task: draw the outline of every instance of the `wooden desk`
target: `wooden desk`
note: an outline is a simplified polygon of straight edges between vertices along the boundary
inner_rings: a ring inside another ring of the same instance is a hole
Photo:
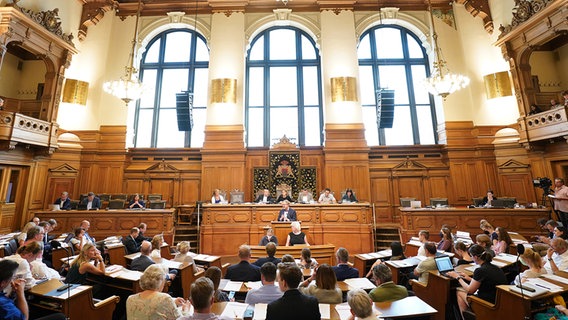
[[[35,286],[26,293],[35,297],[29,304],[41,309],[64,313],[70,319],[95,320],[112,318],[112,314],[119,300],[119,296],[112,296],[95,304],[93,302],[92,287],[88,286],[85,290],[71,295],[68,299],[66,292],[59,297],[49,297],[44,295],[63,285],[62,282],[56,279],[53,279],[41,284]],[[38,302],[43,301],[55,304],[53,306],[42,304]]]
[[[312,258],[315,258],[318,262],[318,264],[326,263],[330,265],[334,265],[335,250],[335,246],[331,244],[325,245],[315,245],[309,246],[311,253]],[[281,258],[283,255],[288,254],[292,255],[296,259],[301,259],[301,250],[306,246],[277,246],[275,257]],[[251,258],[254,260],[264,257],[266,257],[266,248],[263,246],[251,246]]]
[[[273,205],[242,204],[238,205],[207,204],[203,206],[202,223],[200,230],[200,252],[205,252],[216,255],[235,255],[240,245],[244,243],[251,244],[258,244],[260,239],[265,235],[265,226],[271,226],[272,222],[276,221],[281,205]],[[372,215],[369,203],[356,203],[354,204],[295,204],[291,206],[297,213],[297,219],[302,222],[302,228],[309,228],[310,244],[333,244],[344,247],[352,253],[369,252],[373,249],[372,226]],[[280,244],[285,244],[286,236],[277,236]],[[289,233],[289,224],[287,234]]]
[[[486,219],[493,225],[497,225],[517,232],[528,238],[542,233],[536,222],[538,218],[548,218],[550,209],[508,209],[474,208],[420,209],[400,208],[401,232],[401,236],[404,242],[407,242],[412,236],[416,236],[420,230],[438,230],[443,224],[447,224],[454,230],[466,231],[473,235],[481,233],[479,226],[480,219]]]
[[[285,246],[288,234],[291,232],[291,222],[272,221],[271,226],[274,232],[274,234],[277,238],[280,246]],[[309,230],[310,230],[309,226],[302,224],[300,220],[301,226],[301,230],[305,235],[307,240],[310,244],[313,242],[310,236]]]
[[[173,236],[173,214],[176,209],[147,209],[145,210],[108,210],[86,211],[71,210],[69,211],[41,211],[35,212],[35,216],[39,217],[43,221],[53,218],[57,220],[58,224],[54,232],[68,232],[79,226],[83,220],[88,220],[90,224],[89,234],[99,240],[112,236],[121,235],[128,235],[132,227],[137,226],[142,222],[146,223],[148,227],[146,235],[150,235],[163,233],[166,238]]]
[[[416,295],[439,312],[432,316],[432,319],[437,320],[441,320],[450,319],[451,317],[446,317],[446,313],[451,313],[452,311],[449,305],[451,301],[456,301],[455,296],[455,291],[450,290],[452,286],[459,285],[454,279],[455,284],[451,283],[452,279],[440,275],[436,269],[435,271],[429,271],[429,276],[428,283],[424,284],[417,281],[411,281],[412,289]]]
[[[386,249],[376,252],[369,253],[363,254],[358,254],[354,255],[354,267],[358,269],[360,277],[364,277],[369,271],[372,266],[376,261],[380,259],[384,261],[390,259],[392,252],[390,249]]]
[[[428,316],[436,314],[437,310],[433,308],[419,298],[414,296],[391,302],[374,302],[375,309],[379,311],[381,318],[390,319],[397,319],[413,317]],[[220,316],[226,307],[227,302],[219,302],[213,304],[212,312]],[[337,312],[335,303],[330,305],[330,320],[339,320],[340,318]]]

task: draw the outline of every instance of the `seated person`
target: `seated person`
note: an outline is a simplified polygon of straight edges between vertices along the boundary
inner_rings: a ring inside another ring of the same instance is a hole
[[[299,291],[298,286],[302,280],[303,276],[302,272],[296,264],[292,263],[283,263],[278,266],[279,273],[278,282],[280,290],[284,292],[282,297],[268,304],[266,314],[266,320],[288,320],[292,319],[313,320],[318,320],[322,318],[319,310],[318,301],[315,297],[307,296],[303,294]]]
[[[448,251],[450,250],[453,242],[452,236],[450,228],[446,227],[442,227],[440,231],[441,239],[438,243],[437,246],[437,250]]]
[[[85,238],[85,231],[84,229],[79,227],[74,229],[74,237],[70,239],[70,244],[72,245],[73,251],[77,253],[81,251],[82,248],[87,241]]]
[[[274,199],[271,195],[269,190],[268,189],[264,189],[263,192],[263,194],[258,196],[255,201],[257,203],[263,203],[267,204],[274,203]]]
[[[562,107],[563,105],[558,102],[554,99],[551,99],[550,102],[550,109],[553,109]]]
[[[140,245],[136,240],[139,234],[139,228],[135,227],[131,228],[130,233],[128,236],[123,238],[122,242],[125,247],[127,254],[132,254],[138,252],[140,252]]]
[[[153,237],[151,241],[152,247],[152,251],[150,255],[151,258],[161,258],[161,248],[164,242],[163,236],[162,234],[158,234]]]
[[[509,248],[513,243],[512,239],[511,238],[505,228],[501,227],[497,227],[496,230],[498,237],[497,242],[492,246],[492,250],[494,251],[496,255],[498,255],[502,253],[509,253]]]
[[[566,270],[568,267],[568,242],[561,238],[556,238],[551,241],[551,245],[547,252],[546,256],[543,257],[544,267],[549,274],[554,274],[561,270]]]
[[[266,235],[260,240],[259,245],[260,246],[266,246],[269,242],[273,242],[276,245],[278,245],[278,240],[276,236],[274,236],[272,228],[268,228],[266,232]]]
[[[43,243],[38,241],[33,241],[18,248],[17,253],[6,257],[3,259],[11,260],[17,262],[19,266],[16,271],[16,275],[17,277],[25,280],[25,289],[27,290],[31,288],[36,284],[36,280],[33,276],[31,272],[30,263],[43,255]],[[10,295],[11,291],[11,288],[7,288],[7,295]]]
[[[468,295],[474,294],[478,297],[491,303],[495,303],[496,292],[497,290],[496,286],[507,284],[507,279],[503,271],[498,267],[491,263],[492,257],[486,252],[484,248],[478,245],[474,245],[470,247],[469,252],[475,264],[480,266],[474,272],[473,277],[470,277],[463,273],[458,273],[454,271],[447,272],[447,276],[457,279],[463,290],[456,290],[459,309],[463,313],[469,306],[467,299]]]
[[[338,264],[332,268],[336,275],[338,281],[342,281],[346,279],[353,278],[359,278],[359,273],[358,269],[354,268],[349,265],[349,254],[346,248],[340,247],[336,252],[336,257]]]
[[[393,241],[390,246],[391,250],[391,256],[389,260],[394,261],[406,259],[401,243],[398,241]],[[372,276],[372,274],[374,267],[382,263],[381,259],[377,259],[373,264],[368,272],[365,277],[368,278]],[[420,247],[423,248],[423,246]]]
[[[293,202],[289,194],[288,195],[288,191],[284,189],[278,197],[276,203],[280,203],[286,200],[287,201],[291,203],[292,202]]]
[[[151,243],[147,241],[143,241],[140,248],[140,256],[132,260],[130,265],[130,269],[133,270],[143,272],[151,265],[156,264],[150,256],[152,248]],[[176,278],[177,270],[171,270],[166,276],[166,280],[173,280]]]
[[[239,248],[238,256],[241,260],[238,264],[229,266],[226,273],[225,278],[234,281],[260,281],[260,268],[257,266],[250,263],[249,261],[251,257],[251,248],[247,245],[241,245]]]
[[[418,277],[418,281],[424,284],[428,284],[429,272],[431,270],[438,270],[434,258],[437,251],[436,246],[434,242],[428,242],[424,245],[426,252],[426,259],[420,262],[414,270],[414,276]]]
[[[304,189],[299,193],[297,202],[306,204],[309,203],[313,203],[314,201],[312,194],[306,189]]]
[[[515,276],[514,284],[518,284],[526,282],[529,278],[538,278],[544,274],[547,274],[547,271],[544,266],[541,256],[530,248],[526,248],[524,253],[519,258],[522,264],[529,268],[523,272],[516,277]]]
[[[480,245],[481,246],[493,257],[495,256],[495,252],[491,249],[492,244],[491,240],[488,235],[484,234],[480,234],[476,236],[476,244]]]
[[[16,278],[16,271],[18,268],[18,263],[7,259],[0,260],[0,292],[4,292],[9,288],[15,294],[15,299],[12,299],[0,293],[0,319],[28,319],[29,315],[29,309],[24,290],[25,286],[25,280],[23,279]],[[35,318],[38,320],[46,319],[57,320],[62,320],[66,319],[65,315],[61,313],[56,313],[43,318]]]
[[[189,312],[190,306],[189,302],[182,298],[173,299],[169,294],[162,292],[166,281],[166,271],[162,265],[150,265],[144,272],[139,281],[140,287],[143,291],[129,296],[126,302],[126,314],[128,319],[141,319],[146,318],[150,315],[159,315],[165,319],[176,319],[182,316],[182,309]]]
[[[318,264],[316,260],[317,259],[312,258],[311,255],[311,250],[307,247],[302,249],[301,254],[300,262],[299,264],[300,268],[305,269],[314,269],[316,268]]]
[[[266,246],[265,251],[266,249],[267,257],[261,258],[254,262],[253,264],[261,268],[263,264],[267,262],[270,262],[276,265],[281,262],[281,260],[277,258],[274,257],[274,256],[276,252],[276,244],[272,242],[269,242]]]
[[[485,219],[481,219],[480,222],[480,229],[491,238],[492,245],[496,244],[498,236],[496,232],[494,227],[486,220]]]
[[[192,263],[193,265],[193,273],[196,273],[204,269],[198,268],[194,261],[193,257],[190,253],[190,245],[189,241],[182,241],[177,244],[176,248],[178,252],[175,256],[173,260],[178,262],[187,263]]]
[[[225,318],[220,318],[212,311],[214,290],[213,284],[209,278],[201,277],[191,284],[190,295],[190,302],[194,309],[194,314],[191,316],[183,316],[177,319],[178,320],[205,319],[213,320],[218,319],[227,319]]]
[[[377,287],[372,290],[369,295],[373,302],[382,302],[399,300],[407,297],[408,293],[407,289],[403,286],[398,285],[392,282],[392,273],[389,267],[384,264],[378,264],[372,268],[373,279]]]
[[[342,203],[350,203],[357,202],[357,200],[351,189],[347,189],[341,200],[342,200]]]
[[[136,237],[136,241],[138,244],[139,247],[143,241],[146,240],[146,241],[150,241],[153,239],[150,237],[146,237],[145,234],[147,230],[147,224],[142,222],[143,223],[140,223],[138,227],[139,231],[138,237]]]
[[[253,289],[247,292],[245,300],[245,304],[253,305],[257,303],[269,303],[281,297],[283,294],[279,287],[275,283],[277,268],[275,264],[271,262],[265,262],[260,268],[261,275],[261,279],[262,287]]]
[[[101,208],[101,202],[99,198],[95,196],[96,195],[92,192],[89,192],[87,197],[83,199],[84,200],[80,203],[84,206],[86,205],[87,210],[97,210]]]
[[[462,241],[458,241],[454,246],[454,250],[456,254],[459,258],[460,259],[456,258],[453,259],[457,259],[456,263],[456,267],[457,266],[464,264],[469,264],[473,262],[472,258],[469,254],[466,246]]]
[[[322,194],[320,196],[318,200],[318,203],[323,204],[332,204],[336,203],[336,200],[332,193],[331,195],[331,190],[328,188],[326,188]]]
[[[135,194],[134,198],[130,201],[128,209],[141,209],[145,208],[145,203],[142,199],[141,201],[139,194]]]
[[[68,196],[68,192],[62,192],[60,198],[59,198],[55,200],[54,204],[59,205],[61,210],[70,210],[71,208],[71,202]]]
[[[497,199],[494,195],[493,191],[488,189],[487,194],[482,200],[481,205],[484,206],[488,207],[492,206],[492,201]]]
[[[295,263],[295,260],[293,256],[289,254],[284,254],[286,255],[283,255],[281,259],[281,263]]]
[[[282,208],[279,212],[278,219],[276,220],[281,221],[296,221],[297,219],[296,211],[292,208],[290,208],[289,204],[291,204],[287,201],[283,201],[282,204]]]
[[[89,273],[98,276],[103,276],[105,273],[105,267],[104,260],[100,253],[92,243],[86,243],[77,257],[71,263],[66,277],[65,282],[69,284],[79,284],[83,285],[88,284],[87,277]],[[104,289],[102,285],[93,285],[93,296],[96,298],[105,298]]]
[[[212,196],[211,201],[212,204],[217,204],[224,203],[226,202],[224,198],[220,193],[220,191],[219,189],[215,189]]]
[[[230,301],[228,294],[221,290],[219,290],[219,287],[222,275],[221,269],[215,266],[212,266],[207,269],[204,274],[204,277],[208,278],[212,281],[214,288],[214,302],[226,302]]]
[[[373,304],[369,298],[366,292],[362,289],[354,289],[347,292],[347,301],[349,306],[351,310],[351,317],[347,319],[371,320],[379,318],[377,314],[373,309]]]
[[[300,290],[303,294],[316,297],[319,303],[338,304],[342,302],[342,291],[337,285],[337,280],[333,269],[327,264],[323,264],[316,268],[310,277],[304,281],[300,283]],[[315,283],[311,282],[315,279]]]
[[[292,231],[288,234],[286,244],[286,246],[291,246],[299,244],[303,244],[309,246],[306,236],[302,231],[301,233],[301,226],[299,222],[295,221],[291,223],[291,227]]]
[[[538,113],[541,113],[542,111],[539,106],[535,104],[531,104],[530,106],[530,110],[528,114],[529,115],[534,115]]]

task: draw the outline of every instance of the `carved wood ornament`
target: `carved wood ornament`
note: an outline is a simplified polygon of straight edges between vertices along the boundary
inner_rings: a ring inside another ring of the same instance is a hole
[[[103,18],[105,13],[111,10],[114,10],[118,8],[118,3],[113,0],[87,0],[83,6],[80,24],[78,34],[78,38],[81,42],[86,38],[88,29],[89,26],[95,25]]]

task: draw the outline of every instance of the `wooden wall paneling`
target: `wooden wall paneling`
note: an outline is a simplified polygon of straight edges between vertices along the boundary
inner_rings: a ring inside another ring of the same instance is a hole
[[[79,171],[78,187],[74,190],[73,194],[70,193],[70,198],[72,199],[79,200],[81,194],[89,192],[94,190],[93,187],[97,187],[91,183],[93,173],[95,170],[93,165],[85,165],[87,166],[82,165]]]
[[[48,161],[38,161],[33,163],[30,169],[30,175],[28,179],[26,195],[27,198],[25,202],[28,208],[24,210],[23,214],[26,220],[31,219],[30,210],[39,210],[44,208],[44,200],[46,204],[55,201],[55,199],[47,198],[47,194],[49,190],[47,187],[49,163]]]
[[[428,181],[427,185],[429,186],[430,191],[429,193],[430,197],[450,198],[452,198],[448,196],[448,178],[444,176],[429,176]],[[425,199],[428,203],[429,203],[429,199]]]
[[[450,162],[450,169],[452,180],[452,187],[455,193],[456,199],[456,205],[467,205],[471,203],[473,195],[473,186],[478,180],[478,175],[476,163],[472,162],[463,161],[457,162]]]
[[[422,176],[399,176],[394,178],[397,182],[397,191],[396,193],[400,196],[394,200],[399,204],[399,200],[398,198],[403,197],[413,197],[425,204],[426,198],[424,194],[424,185]]]
[[[500,196],[509,197],[515,197],[518,203],[522,205],[529,203],[537,202],[537,199],[535,197],[534,189],[531,178],[529,173],[521,173],[519,174],[506,174],[500,175],[501,181],[502,186],[503,184],[503,194]]]
[[[375,211],[376,223],[387,222],[392,222],[393,217],[392,208],[397,202],[394,202],[391,190],[391,185],[392,179],[387,176],[371,178],[371,196],[372,194],[371,202],[375,204]]]
[[[198,178],[185,178],[181,180],[180,195],[179,199],[180,204],[192,204],[199,200],[200,182],[199,176]]]
[[[142,178],[130,178],[125,176],[124,181],[125,179],[124,186],[124,190],[126,194],[131,194],[138,193],[143,195],[147,195],[148,194],[147,190],[148,190],[146,181]]]
[[[4,234],[9,233],[13,230],[14,223],[16,216],[16,203],[8,203],[2,202],[0,205],[0,233]]]
[[[162,200],[166,200],[166,207],[169,208],[173,206],[174,197],[175,191],[175,185],[180,183],[172,178],[168,179],[157,179],[155,178],[150,180],[149,185],[149,194],[162,194]]]
[[[255,200],[253,197],[254,192],[253,187],[254,183],[253,178],[254,180],[253,174],[254,168],[268,167],[268,149],[263,149],[261,150],[248,150],[245,161],[246,169],[245,175],[244,177],[245,185],[242,191],[244,192],[245,201],[249,201],[251,202]]]

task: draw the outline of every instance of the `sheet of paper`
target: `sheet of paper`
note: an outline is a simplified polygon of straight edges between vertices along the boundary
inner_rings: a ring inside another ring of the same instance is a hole
[[[419,241],[414,240],[410,240],[407,244],[414,246],[421,247],[423,244]]]
[[[321,317],[321,319],[329,319],[331,318],[330,311],[330,304],[324,304],[320,303],[318,304]]]
[[[351,289],[360,288],[365,290],[366,289],[371,289],[376,288],[374,284],[370,282],[370,280],[366,278],[353,278],[349,279],[345,279],[344,281],[350,288]]]
[[[226,291],[240,291],[241,287],[243,284],[243,282],[232,281],[228,281],[223,290]]]
[[[233,319],[235,318],[239,319],[243,319],[243,316],[248,304],[236,302],[227,302],[226,306],[221,315],[222,316]]]
[[[495,260],[492,260],[491,263],[492,264],[500,268],[504,267],[504,266],[508,265],[508,263]]]
[[[138,271],[133,271],[124,269],[119,272],[116,272],[108,275],[111,277],[134,281],[139,281],[142,274],[142,273]]]
[[[475,269],[476,269],[480,266],[476,265],[471,265],[473,266],[466,267],[465,270],[466,270],[473,273]]]
[[[559,282],[563,283],[568,284],[568,279],[560,276],[549,274],[543,274],[542,277]],[[568,272],[568,270],[563,270],[566,271]]]
[[[408,267],[412,266],[410,264],[404,261],[400,260],[398,261],[389,261],[389,263],[390,263],[396,267],[401,268]]]
[[[375,254],[377,258],[388,257],[392,256],[392,250],[390,249],[386,249],[373,254],[374,256]]]
[[[245,286],[250,289],[256,289],[262,287],[262,282],[260,281],[256,281],[252,282],[250,281],[245,283]]]
[[[517,260],[517,256],[509,254],[503,253],[500,254],[495,257],[495,258],[506,261],[511,263],[515,263]]]
[[[263,303],[259,303],[255,304],[253,320],[265,320],[266,318],[267,308],[267,304]]]
[[[527,279],[526,283],[529,283],[541,288],[548,290],[552,292],[562,292],[563,288],[550,282],[544,280],[539,278],[531,278]]]
[[[371,254],[360,254],[360,256],[367,260],[369,260],[373,259],[373,255]]]
[[[61,299],[65,299],[69,297],[73,296],[89,288],[91,286],[86,286],[82,285],[84,286],[79,286],[70,290],[69,292],[65,292],[62,294],[58,296],[52,296],[55,298]]]
[[[335,308],[338,314],[340,319],[343,320],[349,319],[349,318],[351,315],[350,308],[348,304],[346,303],[336,304]]]

